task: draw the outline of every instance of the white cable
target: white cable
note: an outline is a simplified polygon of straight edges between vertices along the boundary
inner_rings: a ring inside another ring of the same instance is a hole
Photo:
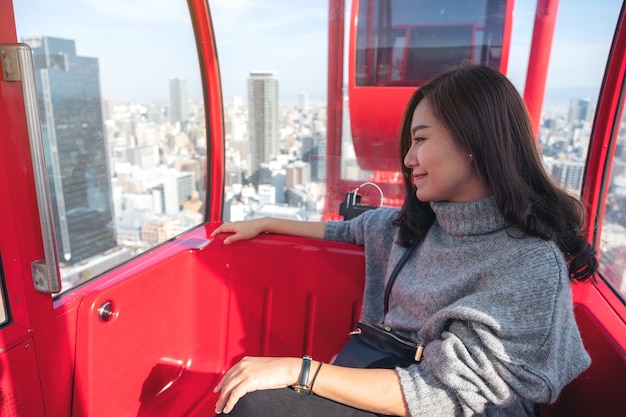
[[[364,187],[362,186],[370,185],[376,188],[378,191],[380,195],[379,207],[382,207],[384,197],[382,189],[376,184],[372,182],[364,182],[353,191],[356,194],[360,188]]]

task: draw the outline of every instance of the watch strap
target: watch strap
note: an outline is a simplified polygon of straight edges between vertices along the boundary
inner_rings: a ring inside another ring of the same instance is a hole
[[[302,361],[302,365],[299,379],[297,383],[293,387],[296,392],[309,393],[310,391],[310,387],[308,383],[309,379],[312,357],[308,355],[305,355]]]

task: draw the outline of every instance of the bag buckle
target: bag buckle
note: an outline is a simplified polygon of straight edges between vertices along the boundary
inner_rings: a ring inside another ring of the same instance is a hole
[[[424,345],[419,343],[417,345],[416,343],[416,348],[414,358],[415,362],[419,362],[418,363],[422,360],[423,357]]]
[[[354,330],[349,332],[348,335],[351,336],[356,335],[360,335],[362,334],[362,330],[358,327],[357,326]]]

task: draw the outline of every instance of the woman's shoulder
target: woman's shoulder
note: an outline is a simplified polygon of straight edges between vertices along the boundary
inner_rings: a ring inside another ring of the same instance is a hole
[[[509,258],[518,259],[520,263],[532,263],[533,265],[560,266],[565,264],[565,259],[564,255],[555,242],[551,240],[547,240],[539,237],[524,235],[506,229],[502,231],[507,235],[506,239],[509,243],[505,246]]]
[[[494,259],[496,268],[510,284],[517,282],[525,286],[548,288],[551,287],[556,290],[568,279],[568,265],[564,255],[556,243],[552,241],[530,236],[519,237],[512,235],[506,239],[507,243],[501,246],[499,255]]]

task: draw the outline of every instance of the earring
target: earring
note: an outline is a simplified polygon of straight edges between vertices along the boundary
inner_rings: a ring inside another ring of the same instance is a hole
[[[473,158],[473,154],[471,153],[467,154],[469,155],[470,159]]]

